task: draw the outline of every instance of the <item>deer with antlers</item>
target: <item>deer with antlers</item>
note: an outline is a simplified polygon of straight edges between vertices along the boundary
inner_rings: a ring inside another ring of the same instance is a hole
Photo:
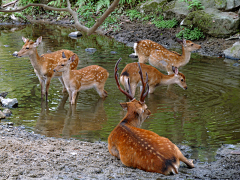
[[[78,91],[85,90],[93,88],[95,88],[98,93],[100,97],[105,98],[107,95],[107,91],[104,90],[104,86],[109,74],[106,69],[103,68],[97,65],[93,65],[77,70],[71,70],[71,64],[75,61],[77,57],[74,53],[68,60],[66,57],[63,51],[62,56],[63,60],[59,62],[57,66],[53,71],[56,72],[62,72],[62,76],[68,92],[69,94],[69,102],[71,102],[71,104],[75,104],[77,93]]]
[[[141,68],[143,72],[143,77],[146,78],[145,73],[149,74],[148,75],[148,77],[149,93],[153,93],[156,87],[160,86],[165,85],[177,84],[185,90],[187,89],[186,79],[183,73],[178,72],[178,68],[173,66],[172,70],[174,74],[168,75],[163,74],[155,68],[149,65],[144,64],[140,63]],[[132,91],[132,95],[135,96],[135,92],[138,85],[141,84],[141,79],[138,73],[139,69],[137,63],[130,63],[125,66],[121,73],[120,80],[121,84],[124,86],[125,90],[129,91],[128,81],[130,81],[130,87]]]
[[[172,66],[179,68],[186,65],[190,60],[191,54],[191,52],[197,50],[201,48],[201,46],[192,42],[193,41],[182,39],[184,40],[177,39],[178,43],[182,44],[182,53],[181,55],[174,51],[171,51],[167,49],[161,45],[153,41],[149,40],[142,40],[134,44],[134,50],[136,55],[138,55],[139,61],[141,63],[146,63],[148,62],[153,66],[161,70],[168,72],[168,74],[172,74]]]
[[[188,167],[192,168],[194,167],[193,163],[186,159],[181,152],[178,147],[174,144],[168,139],[160,136],[152,131],[146,130],[139,128],[144,121],[152,113],[147,109],[147,105],[143,102],[148,93],[148,76],[146,73],[146,79],[144,83],[141,67],[139,64],[139,72],[143,86],[141,94],[140,101],[136,100],[133,96],[131,92],[131,88],[129,86],[129,93],[123,90],[120,85],[118,79],[118,65],[121,59],[121,57],[117,62],[115,66],[115,79],[119,90],[129,98],[131,102],[121,103],[119,104],[124,108],[122,109],[127,109],[127,114],[120,122],[110,134],[108,138],[108,148],[110,153],[120,159],[123,164],[127,166],[132,167],[151,172],[155,172],[160,173],[167,175],[171,173],[178,173],[180,161],[183,161]]]
[[[63,49],[61,50],[39,56],[38,52],[37,51],[37,47],[42,41],[42,36],[40,36],[35,42],[24,37],[22,37],[23,42],[25,43],[22,48],[16,55],[18,57],[22,57],[29,56],[30,60],[31,63],[34,69],[34,71],[38,77],[41,87],[41,96],[42,100],[45,94],[46,99],[46,101],[48,97],[48,93],[51,79],[54,77],[60,78],[59,79],[63,86],[63,92],[67,91],[66,90],[62,77],[62,73],[60,72],[53,72],[53,69],[57,66],[58,62],[62,59],[62,52],[64,52],[67,58],[71,57],[74,53],[72,51]],[[76,54],[76,60],[75,62],[71,64],[71,69],[76,69],[78,64],[79,60],[78,56]]]

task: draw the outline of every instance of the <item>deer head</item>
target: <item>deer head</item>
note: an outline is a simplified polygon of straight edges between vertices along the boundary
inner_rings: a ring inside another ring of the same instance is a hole
[[[147,83],[148,79],[148,76],[146,72],[146,79],[144,83],[142,71],[140,64],[138,62],[139,69],[139,73],[141,77],[142,85],[143,86],[140,98],[140,101],[137,100],[132,96],[130,84],[128,78],[129,92],[129,93],[123,90],[120,85],[118,79],[118,65],[121,60],[121,57],[117,62],[115,66],[115,79],[118,87],[121,92],[127,96],[128,99],[129,97],[130,102],[120,103],[123,109],[127,110],[127,114],[125,118],[123,118],[122,122],[125,121],[136,127],[140,127],[141,125],[147,117],[151,114],[150,110],[147,109],[147,105],[145,104],[144,100],[148,93],[149,89],[149,87]]]
[[[69,70],[70,70],[70,64],[75,60],[76,56],[74,53],[68,60],[66,57],[64,53],[65,52],[62,52],[62,56],[63,60],[60,61],[57,66],[53,71],[56,72],[63,72]]]

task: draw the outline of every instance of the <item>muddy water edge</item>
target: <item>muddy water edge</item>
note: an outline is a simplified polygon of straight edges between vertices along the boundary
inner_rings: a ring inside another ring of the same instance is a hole
[[[67,36],[73,29],[50,25],[33,24],[16,29],[12,33],[12,29],[1,31],[0,42],[0,50],[1,54],[0,61],[0,72],[1,76],[0,83],[0,91],[9,91],[8,98],[17,98],[19,102],[19,107],[12,109],[13,115],[7,119],[0,122],[2,123],[13,122],[15,126],[19,126],[23,128],[28,132],[56,138],[65,138],[64,143],[68,139],[77,139],[72,141],[84,144],[82,141],[94,142],[97,141],[106,142],[108,136],[111,131],[124,116],[125,112],[121,110],[119,102],[127,101],[116,87],[113,75],[113,69],[115,64],[119,57],[123,58],[120,65],[120,72],[127,63],[138,61],[127,56],[133,52],[132,48],[107,37],[95,35],[89,37],[83,36],[77,39],[72,39]],[[185,91],[176,85],[171,87],[167,92],[167,87],[159,87],[153,95],[149,95],[146,102],[153,115],[143,124],[142,128],[151,130],[160,135],[169,138],[173,143],[181,145],[188,145],[182,147],[188,157],[196,160],[200,168],[204,163],[215,161],[217,150],[223,144],[234,144],[228,149],[235,149],[240,139],[240,126],[238,122],[240,115],[239,107],[240,89],[239,83],[240,77],[239,68],[233,66],[225,63],[222,59],[211,57],[203,57],[196,53],[192,55],[191,62],[179,70],[187,77],[188,90]],[[73,51],[78,54],[80,61],[78,68],[80,68],[95,64],[99,65],[107,69],[110,74],[106,84],[106,89],[110,95],[104,101],[100,99],[97,93],[93,90],[88,90],[80,93],[76,106],[70,106],[66,94],[62,94],[62,87],[56,78],[52,80],[50,87],[48,104],[42,103],[40,97],[40,85],[28,58],[17,58],[12,56],[12,52],[20,50],[23,44],[21,36],[36,40],[39,36],[43,36],[43,42],[38,49],[39,54],[62,49],[68,49]],[[121,174],[127,175],[129,171],[139,171],[126,168],[118,162],[121,167],[116,178]],[[110,157],[111,161],[119,161],[107,155],[106,143],[100,143],[102,148],[106,154],[106,159]],[[86,48],[97,48],[96,52],[92,54],[85,51]],[[183,173],[187,177],[191,177],[187,168]],[[147,175],[147,172],[144,177],[155,178],[158,176]],[[96,170],[96,173],[107,173],[103,170]],[[139,90],[135,96],[139,98]],[[180,52],[180,49],[173,49]],[[111,178],[108,175],[104,178]],[[86,143],[90,146],[94,144]],[[47,138],[46,141],[52,141]],[[194,170],[189,171],[194,173]]]

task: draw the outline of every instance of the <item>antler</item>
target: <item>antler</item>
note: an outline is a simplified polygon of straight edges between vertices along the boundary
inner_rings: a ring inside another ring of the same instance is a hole
[[[120,91],[124,94],[131,100],[135,99],[134,98],[132,95],[131,90],[131,88],[129,84],[131,84],[129,82],[129,78],[128,80],[129,90],[130,94],[123,90],[120,85],[118,79],[118,72],[117,74],[118,70],[118,65],[122,58],[120,58],[117,62],[115,66],[115,79],[118,87]]]
[[[139,73],[141,77],[142,86],[143,86],[140,98],[140,102],[143,103],[144,103],[144,100],[147,95],[149,90],[149,86],[147,82],[148,80],[148,76],[146,71],[146,80],[144,83],[142,71],[139,61],[138,63],[139,69]],[[146,87],[147,85],[147,89],[145,92]]]

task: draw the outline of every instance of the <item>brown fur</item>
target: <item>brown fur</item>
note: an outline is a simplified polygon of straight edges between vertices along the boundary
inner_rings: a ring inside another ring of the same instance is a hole
[[[53,77],[57,77],[63,85],[63,92],[67,90],[66,89],[62,79],[62,73],[54,73],[53,70],[57,65],[58,63],[62,58],[62,52],[64,52],[66,56],[66,57],[70,58],[74,53],[72,51],[68,50],[61,50],[39,56],[37,50],[37,46],[41,43],[42,39],[42,37],[40,37],[34,42],[23,37],[22,38],[25,43],[22,48],[17,54],[18,57],[27,56],[29,56],[30,60],[35,72],[39,79],[41,87],[41,95],[42,99],[46,94],[46,99],[47,101],[48,92],[50,84],[50,82]],[[71,65],[71,69],[76,69],[79,61],[79,57],[76,57],[76,61]],[[44,90],[44,87],[46,87],[46,90]]]
[[[67,90],[69,94],[69,102],[71,102],[71,104],[75,104],[77,93],[78,91],[93,88],[95,88],[100,96],[101,97],[103,98],[107,96],[107,91],[104,90],[104,86],[109,74],[106,69],[103,68],[97,65],[93,65],[77,70],[71,70],[70,68],[71,64],[75,61],[75,55],[71,56],[68,61],[67,58],[66,58],[59,62],[57,66],[54,70],[54,71],[59,72],[63,72],[62,77],[63,75],[63,80],[66,86]]]
[[[179,54],[173,51],[171,51],[167,49],[161,45],[153,41],[149,40],[142,40],[138,42],[134,45],[134,48],[135,52],[138,56],[140,64],[141,63],[146,63],[148,62],[153,66],[161,70],[167,71],[169,73],[167,74],[172,74],[172,66],[179,68],[186,65],[189,62],[191,54],[191,51],[193,51],[201,48],[201,46],[192,42],[192,41],[188,40],[184,40],[180,42],[182,45],[182,55]]]
[[[190,168],[194,167],[193,163],[189,162],[183,155],[176,145],[172,143],[169,139],[162,137],[153,132],[148,130],[140,129],[141,126],[144,121],[151,113],[147,108],[147,106],[144,102],[145,94],[144,96],[145,89],[147,82],[143,80],[141,67],[139,72],[143,86],[143,88],[139,102],[130,95],[122,90],[119,84],[117,77],[117,66],[121,59],[119,59],[115,67],[115,77],[117,85],[120,91],[128,97],[132,101],[124,103],[120,103],[123,109],[127,109],[127,114],[114,129],[110,134],[108,138],[108,148],[110,153],[118,158],[127,166],[141,169],[146,171],[153,172],[161,173],[165,175],[172,173],[178,173],[179,161],[182,161],[187,164]]]
[[[144,64],[140,63],[142,70],[144,80],[146,77],[146,71],[148,75],[149,93],[153,93],[156,87],[162,85],[178,84],[178,85],[184,89],[187,89],[186,79],[185,78],[184,74],[183,74],[179,72],[175,69],[175,73],[170,75],[167,75],[163,74],[155,68],[149,65]],[[134,97],[137,85],[141,82],[141,79],[138,73],[139,69],[138,64],[136,63],[130,63],[125,66],[121,73],[120,80],[121,84],[125,87],[125,90],[129,90],[128,88],[127,79],[129,78],[131,89]]]

